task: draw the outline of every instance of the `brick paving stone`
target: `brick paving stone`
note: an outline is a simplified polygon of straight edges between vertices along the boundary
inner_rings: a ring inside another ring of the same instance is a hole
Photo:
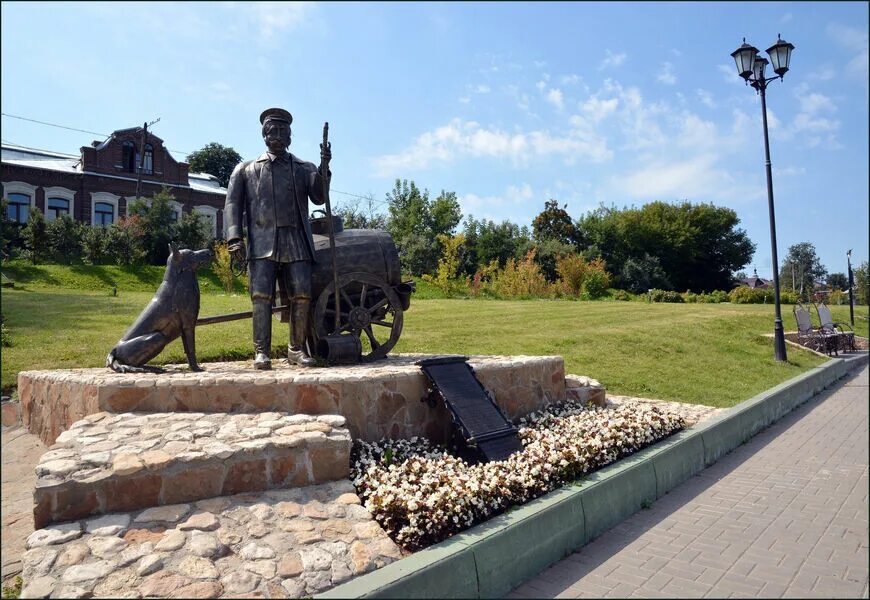
[[[655,598],[660,597],[867,597],[870,590],[868,523],[868,428],[868,367],[864,367],[835,387],[817,396],[674,490],[560,562],[509,593],[508,598],[553,597],[564,598],[611,597]]]

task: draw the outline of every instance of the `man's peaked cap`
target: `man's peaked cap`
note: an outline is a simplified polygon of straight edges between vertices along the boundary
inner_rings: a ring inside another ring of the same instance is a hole
[[[261,125],[265,124],[265,120],[277,120],[284,121],[291,125],[293,118],[290,112],[280,108],[269,108],[261,113],[260,118]]]

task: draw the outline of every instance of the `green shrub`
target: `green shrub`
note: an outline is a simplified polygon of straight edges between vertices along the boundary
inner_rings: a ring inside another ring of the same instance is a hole
[[[5,324],[5,318],[0,312],[0,346],[5,347],[9,347],[12,345],[11,340],[11,336],[9,331]]]
[[[681,294],[682,298],[685,303],[695,303],[699,302],[699,294],[694,293],[688,290]]]
[[[650,300],[653,302],[676,303],[684,303],[684,298],[679,292],[657,289],[653,289],[649,294]]]
[[[581,289],[581,297],[588,300],[600,298],[605,295],[606,291],[610,284],[611,279],[609,274],[604,268],[604,262],[600,259],[595,259],[588,264],[586,274]]]
[[[707,295],[711,298],[711,302],[716,303],[728,302],[729,298],[728,293],[723,290],[715,290]]]
[[[618,289],[613,291],[612,296],[614,300],[621,301],[631,301],[635,299],[634,295],[629,292],[625,290]]]
[[[839,290],[834,290],[830,295],[828,300],[828,304],[835,305],[849,305],[849,296],[848,292]]]
[[[532,298],[547,298],[555,296],[556,286],[548,282],[535,260],[535,251],[531,250],[520,262],[510,258],[503,269],[493,275],[492,288],[500,298],[509,299]]]
[[[459,276],[460,258],[460,251],[465,242],[464,233],[452,236],[444,234],[438,234],[437,238],[443,249],[442,255],[438,261],[438,268],[434,277],[428,274],[421,275],[423,279],[450,295],[467,291],[469,286],[467,278]]]
[[[774,302],[774,292],[773,288],[755,289],[745,286],[741,286],[731,291],[728,296],[731,302],[737,304],[765,304]],[[781,290],[780,295],[781,304],[796,304],[799,298],[799,294],[791,290]]]

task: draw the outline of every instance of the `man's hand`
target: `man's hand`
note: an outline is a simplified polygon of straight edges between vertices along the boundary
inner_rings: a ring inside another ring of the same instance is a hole
[[[227,248],[232,258],[239,262],[243,262],[246,258],[246,254],[245,247],[243,241],[239,238],[234,239],[230,240],[229,239]]]
[[[327,142],[325,145],[321,143],[320,145],[321,155],[321,164],[328,165],[331,160],[331,142]]]

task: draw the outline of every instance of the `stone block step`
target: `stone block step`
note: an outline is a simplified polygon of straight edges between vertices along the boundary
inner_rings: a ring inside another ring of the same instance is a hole
[[[37,530],[52,522],[73,520],[96,514],[134,510],[194,501],[218,496],[280,488],[305,486],[343,479],[348,476],[351,439],[343,417],[336,415],[305,415],[280,413],[242,414],[211,413],[115,414],[100,412],[74,423],[41,458],[36,468],[37,480],[34,493],[34,522]]]
[[[248,413],[275,411],[306,414],[338,414],[347,418],[347,426],[353,437],[375,442],[383,438],[409,438],[422,435],[436,442],[449,442],[451,429],[448,411],[440,401],[433,405],[420,401],[428,398],[428,381],[416,362],[434,355],[399,353],[373,363],[325,368],[306,368],[275,361],[270,371],[253,370],[250,361],[202,363],[203,372],[190,372],[187,365],[166,365],[163,373],[124,374],[101,368],[19,372],[18,383],[22,420],[25,427],[49,445],[74,422],[98,411],[155,413],[181,411]],[[471,356],[468,361],[480,382],[509,419],[517,419],[551,404],[565,401],[565,375],[563,358],[556,356]]]
[[[580,375],[566,374],[565,378],[566,400],[584,403],[590,402],[597,406],[604,407],[606,404],[606,391],[603,385],[595,379]]]

